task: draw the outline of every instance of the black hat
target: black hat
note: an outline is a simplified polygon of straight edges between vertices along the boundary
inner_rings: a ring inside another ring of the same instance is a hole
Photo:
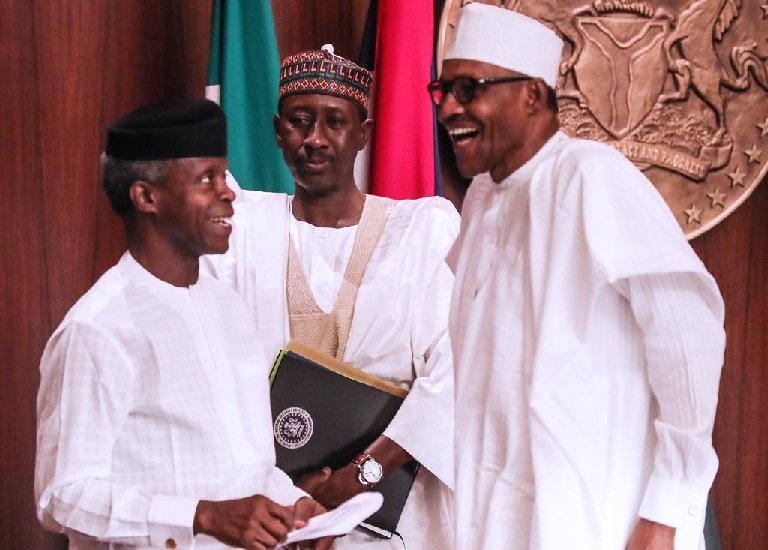
[[[162,160],[193,157],[225,157],[227,152],[226,117],[224,111],[214,102],[203,99],[167,100],[142,107],[123,115],[109,126],[107,134],[106,154],[116,159],[132,161],[149,160]]]

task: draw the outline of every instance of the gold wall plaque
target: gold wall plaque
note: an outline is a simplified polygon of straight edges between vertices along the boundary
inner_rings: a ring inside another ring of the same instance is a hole
[[[768,0],[602,1],[510,0],[484,3],[504,6],[540,20],[557,32],[566,42],[557,88],[561,127],[568,135],[602,141],[616,148],[643,170],[665,199],[689,239],[706,232],[734,211],[766,176],[768,167]],[[439,61],[452,36],[459,10],[468,0],[447,0],[443,13],[438,44]]]

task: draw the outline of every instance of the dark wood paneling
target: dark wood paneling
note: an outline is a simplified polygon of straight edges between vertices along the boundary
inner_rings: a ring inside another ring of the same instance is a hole
[[[693,241],[693,246],[717,280],[726,304],[727,351],[721,382],[720,397],[714,440],[721,464],[713,489],[713,497],[724,549],[768,549],[768,408],[764,405],[768,396],[768,233],[765,228],[768,211],[768,182],[763,182],[737,211],[711,231]]]
[[[66,547],[62,538],[44,533],[37,523],[33,498],[33,472],[35,445],[35,404],[38,379],[37,365],[46,340],[72,303],[118,258],[124,247],[121,225],[110,209],[98,182],[98,158],[103,145],[105,124],[120,113],[151,100],[174,96],[203,96],[204,90],[210,27],[211,0],[121,1],[57,0],[33,2],[0,0],[0,62],[4,74],[0,107],[0,162],[5,168],[0,209],[4,229],[0,234],[0,349],[4,362],[0,403],[0,549],[50,549]]]
[[[86,15],[77,2],[52,2],[44,5],[35,2],[35,35],[37,79],[36,89],[39,109],[39,165],[44,191],[35,198],[42,214],[45,285],[48,292],[47,311],[49,327],[54,327],[73,303],[91,284],[91,268],[94,257],[92,236],[96,228],[95,200],[98,195],[98,155],[102,127],[97,106],[102,103],[101,72],[107,65],[103,46],[106,35],[106,3],[90,3]]]
[[[32,491],[34,452],[34,416],[38,361],[45,341],[72,302],[123,252],[122,231],[98,185],[98,156],[102,147],[105,123],[130,108],[161,97],[201,95],[205,83],[211,0],[118,1],[62,0],[27,2],[0,0],[0,64],[4,75],[0,108],[0,161],[5,168],[0,209],[4,227],[0,235],[0,352],[5,361],[0,401],[0,549],[52,549],[61,547],[61,539],[42,533],[35,518]],[[762,404],[768,396],[768,233],[764,228],[768,207],[768,183],[762,183],[748,201],[720,225],[692,243],[717,280],[726,302],[728,345],[714,440],[722,463],[713,494],[725,549],[768,548],[768,408]],[[368,2],[361,0],[272,0],[280,56],[332,42],[339,54],[354,59],[358,57]]]
[[[365,20],[369,4],[369,0],[272,0],[273,15],[277,32],[277,40],[281,58],[303,50],[318,49],[324,44],[332,43],[337,54],[355,61],[359,59],[360,48]]]
[[[0,11],[0,65],[4,72],[2,98],[0,102],[0,164],[5,167],[5,176],[2,180],[3,199],[0,205],[0,216],[3,221],[0,239],[0,352],[3,359],[3,379],[0,385],[0,533],[0,548],[43,548],[46,544],[46,538],[36,523],[32,494],[33,477],[31,463],[35,447],[34,428],[35,395],[37,382],[36,363],[32,358],[38,354],[43,340],[47,335],[45,272],[43,268],[42,214],[35,204],[43,189],[39,159],[39,113],[37,108],[35,54],[35,13],[20,3],[5,2]],[[22,534],[25,545],[16,545],[14,539]]]

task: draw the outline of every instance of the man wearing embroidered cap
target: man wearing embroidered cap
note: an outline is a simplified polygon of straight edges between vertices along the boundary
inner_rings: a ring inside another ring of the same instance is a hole
[[[225,114],[215,103],[205,100],[174,100],[152,104],[126,114],[109,126],[101,176],[112,206],[124,221],[129,251],[73,307],[51,337],[41,360],[35,490],[39,518],[46,528],[69,535],[71,549],[142,548],[221,548],[233,546],[257,550],[271,548],[323,508],[292,484],[289,478],[274,466],[266,364],[252,318],[239,297],[223,284],[199,272],[199,256],[227,251],[234,194],[225,183],[227,143]],[[316,546],[327,548],[329,539]]]
[[[368,119],[368,105],[373,79],[369,72],[327,48],[291,55],[282,62],[278,111],[274,119],[276,139],[296,182],[296,196],[244,191],[236,198],[232,245],[225,257],[209,256],[213,269],[243,295],[256,314],[269,358],[274,358],[289,339],[295,339],[410,391],[385,432],[361,453],[359,464],[353,461],[340,469],[311,476],[312,494],[322,504],[331,506],[370,487],[358,476],[365,465],[383,469],[384,476],[414,458],[421,466],[396,529],[401,538],[382,539],[358,530],[336,541],[334,547],[403,548],[403,541],[409,550],[450,547],[451,527],[447,513],[452,481],[453,385],[452,362],[446,328],[453,277],[443,259],[458,231],[458,214],[449,202],[439,197],[398,201],[363,194],[356,187],[353,170],[356,156],[368,140],[373,122]]]
[[[544,550],[696,549],[700,548],[704,506],[718,463],[710,443],[724,346],[723,305],[717,286],[691,249],[665,203],[645,176],[614,149],[599,143],[573,139],[558,130],[555,92],[563,42],[546,26],[517,12],[473,2],[461,10],[453,43],[447,48],[440,79],[428,85],[442,122],[451,136],[461,173],[474,178],[463,204],[461,232],[448,258],[456,277],[450,325],[456,372],[456,542],[457,549],[494,548]]]

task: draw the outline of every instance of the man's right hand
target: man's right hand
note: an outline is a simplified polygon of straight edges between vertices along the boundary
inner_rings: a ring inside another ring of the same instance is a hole
[[[673,550],[676,530],[672,527],[641,518],[634,529],[627,545],[626,550]]]
[[[303,527],[306,521],[295,521],[292,506],[282,506],[261,495],[256,495],[244,498],[224,501],[200,501],[196,510],[193,529],[195,534],[203,533],[209,535],[226,544],[248,550],[266,550],[285,540],[287,533],[293,529]]]

